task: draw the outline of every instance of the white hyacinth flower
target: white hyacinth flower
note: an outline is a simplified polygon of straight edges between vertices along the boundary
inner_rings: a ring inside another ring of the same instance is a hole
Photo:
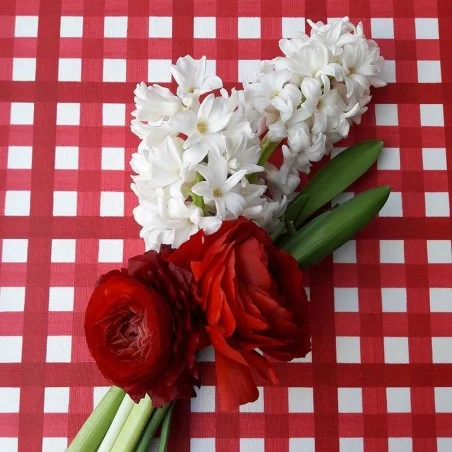
[[[210,152],[207,165],[198,165],[196,169],[202,175],[205,180],[198,183],[192,187],[193,193],[203,197],[207,204],[212,203],[216,206],[216,215],[225,220],[231,216],[234,218],[238,217],[243,211],[246,205],[244,197],[235,189],[237,185],[248,172],[245,170],[240,170],[228,177],[228,171],[226,159],[216,152]]]

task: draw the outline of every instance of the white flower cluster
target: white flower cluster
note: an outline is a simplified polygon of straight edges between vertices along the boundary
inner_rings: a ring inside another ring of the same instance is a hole
[[[178,85],[176,96],[167,88],[157,85],[147,86],[143,83],[137,85],[135,92],[136,109],[133,113],[132,130],[142,141],[132,158],[131,165],[134,172],[132,188],[139,199],[139,206],[134,209],[134,218],[142,226],[141,235],[145,240],[147,249],[159,249],[163,243],[177,248],[199,229],[213,234],[220,226],[222,221],[244,215],[269,228],[285,207],[285,199],[274,202],[265,195],[267,187],[257,173],[263,174],[264,168],[258,165],[260,154],[259,139],[255,128],[247,117],[243,103],[243,93],[233,90],[230,95],[223,89],[220,96],[208,92],[222,88],[222,80],[216,76],[206,74],[206,59],[196,60],[188,56],[179,59],[171,69],[172,74]]]
[[[352,122],[358,123],[370,99],[369,86],[384,86],[377,77],[384,61],[375,42],[365,39],[361,24],[355,27],[345,18],[330,24],[312,23],[311,37],[303,34],[279,42],[285,56],[262,63],[260,72],[253,82],[245,83],[243,91],[225,91],[220,77],[206,73],[206,57],[196,60],[188,56],[179,58],[170,70],[178,86],[176,94],[159,85],[138,84],[134,93],[136,109],[133,113],[132,131],[142,140],[130,163],[134,172],[132,188],[140,202],[134,210],[134,218],[142,226],[141,235],[145,240],[147,249],[158,249],[164,244],[177,248],[201,228],[208,234],[216,231],[224,220],[234,219],[242,214],[271,231],[300,182],[299,171],[309,172],[310,162],[320,160],[334,143],[347,135]],[[286,139],[288,144],[282,146],[283,164],[279,169],[261,159],[263,151]],[[266,136],[261,143],[259,138],[265,131]]]
[[[266,179],[275,200],[291,195],[300,183],[299,172],[308,172],[312,162],[318,161],[331,150],[333,144],[347,136],[352,123],[359,124],[370,100],[370,87],[381,87],[387,84],[378,77],[385,60],[380,55],[380,49],[374,41],[365,38],[361,22],[356,27],[346,18],[329,23],[307,21],[311,26],[311,36],[301,33],[293,38],[280,40],[280,47],[285,56],[262,63],[260,72],[254,80],[245,85],[246,99],[261,117],[261,131],[268,130],[267,139],[274,141],[287,140],[287,146],[282,146],[283,163],[279,170],[269,163],[266,167]]]

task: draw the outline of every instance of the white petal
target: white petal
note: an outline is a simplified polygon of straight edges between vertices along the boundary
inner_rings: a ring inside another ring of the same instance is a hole
[[[170,121],[170,126],[177,131],[188,135],[192,132],[196,125],[196,114],[192,111],[180,111],[173,116]]]

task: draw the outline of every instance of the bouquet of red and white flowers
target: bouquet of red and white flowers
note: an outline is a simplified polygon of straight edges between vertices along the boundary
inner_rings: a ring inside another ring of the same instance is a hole
[[[345,18],[328,24],[310,22],[312,33],[279,41],[284,56],[262,62],[260,71],[239,90],[225,91],[220,77],[207,73],[206,58],[180,57],[170,71],[178,85],[176,93],[158,85],[137,84],[132,131],[142,140],[130,163],[134,172],[132,188],[140,202],[133,212],[148,251],[130,259],[126,268],[111,271],[99,279],[86,311],[85,328],[88,347],[102,374],[115,386],[106,395],[68,449],[72,451],[144,451],[162,422],[161,451],[165,450],[172,409],[177,399],[195,397],[195,387],[203,383],[196,364],[196,354],[208,346],[214,346],[217,391],[221,410],[233,410],[258,398],[256,375],[270,384],[279,381],[271,362],[304,357],[310,350],[310,306],[304,289],[302,268],[310,267],[350,239],[378,213],[389,195],[389,187],[375,187],[330,210],[325,207],[376,162],[383,145],[379,140],[368,141],[349,148],[323,165],[307,183],[301,184],[301,175],[330,152],[334,143],[347,136],[351,124],[360,122],[370,100],[370,87],[384,86],[379,74],[384,61],[375,42],[365,38],[361,24],[356,27]]]

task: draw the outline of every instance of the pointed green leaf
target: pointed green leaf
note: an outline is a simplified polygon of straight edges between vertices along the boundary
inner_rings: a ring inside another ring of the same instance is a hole
[[[377,161],[383,146],[383,142],[379,140],[371,140],[360,143],[349,148],[344,151],[324,165],[300,193],[302,195],[307,195],[308,199],[300,214],[295,221],[295,226],[298,227],[315,212],[320,208],[332,200],[336,196],[342,192],[361,176]],[[292,207],[292,203],[288,210],[289,212]]]
[[[171,423],[172,416],[175,405],[174,401],[170,407],[165,416],[162,423],[160,440],[159,445],[158,452],[166,452],[167,448]]]
[[[285,213],[285,218],[289,221],[295,222],[302,212],[308,201],[308,193],[300,192],[291,202]]]
[[[337,207],[313,219],[288,240],[283,247],[288,252],[296,259],[302,268],[311,266],[324,258],[349,240],[375,217],[384,205],[390,193],[390,186],[383,186],[366,191]]]

